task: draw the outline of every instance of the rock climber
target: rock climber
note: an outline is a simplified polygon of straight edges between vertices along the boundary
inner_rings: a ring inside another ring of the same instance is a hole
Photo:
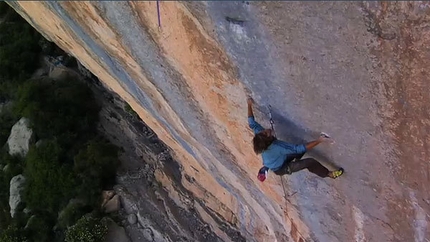
[[[313,173],[323,178],[329,177],[335,179],[342,175],[344,172],[343,168],[339,168],[338,170],[330,171],[316,160],[312,158],[301,159],[305,153],[321,143],[329,139],[329,137],[322,135],[318,139],[305,144],[291,144],[277,139],[274,135],[272,129],[264,129],[259,123],[255,121],[252,107],[253,103],[253,99],[248,97],[248,122],[249,126],[253,131],[255,135],[252,141],[254,152],[262,155],[263,165],[258,174],[258,178],[260,181],[264,181],[268,170],[270,169],[276,174],[281,176],[287,174],[291,174],[307,168],[309,172]]]

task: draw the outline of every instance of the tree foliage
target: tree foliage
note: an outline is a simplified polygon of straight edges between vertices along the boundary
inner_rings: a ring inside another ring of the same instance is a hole
[[[107,225],[99,218],[95,218],[91,216],[84,216],[78,220],[76,224],[67,229],[65,242],[103,242],[107,233],[108,229]]]
[[[29,118],[36,135],[41,139],[57,138],[60,143],[68,148],[87,139],[95,133],[95,127],[98,120],[98,113],[99,109],[90,89],[84,84],[74,80],[61,80],[57,81],[49,80],[41,80],[43,81],[26,82],[20,89],[18,93],[19,98],[15,107],[15,112]]]
[[[69,199],[73,197],[76,183],[71,169],[66,164],[62,164],[61,157],[63,151],[57,142],[53,141],[48,141],[41,144],[38,148],[34,148],[29,151],[26,158],[26,165],[24,175],[26,178],[26,184],[24,198],[29,208],[33,210],[46,210],[53,214],[57,212],[61,206],[67,203]]]
[[[106,232],[106,226],[95,218],[81,217],[86,213],[98,209],[101,190],[115,179],[115,174],[118,164],[118,149],[106,140],[96,135],[99,109],[91,91],[86,85],[76,80],[29,79],[39,64],[39,58],[42,51],[59,53],[63,51],[46,40],[4,2],[0,2],[0,17],[3,21],[0,25],[0,102],[13,101],[12,109],[0,112],[0,141],[3,145],[9,136],[12,125],[23,116],[28,118],[37,139],[42,141],[39,145],[31,147],[24,161],[8,155],[4,150],[0,151],[0,162],[2,166],[8,165],[7,172],[0,171],[0,242],[29,241],[53,241],[59,238],[63,241],[67,227],[67,241],[100,241]],[[8,200],[10,179],[15,175],[23,173],[26,179],[23,195],[23,204],[32,211],[28,214],[19,210],[14,218],[10,217]],[[67,206],[72,198],[78,198],[85,203]],[[63,214],[58,222],[58,214]],[[32,219],[27,223],[28,218],[32,215]]]
[[[10,9],[9,5],[5,2],[3,1],[1,2],[0,3],[0,17],[6,16],[5,15]]]
[[[78,180],[80,181],[79,190],[79,194],[84,198],[91,203],[95,203],[100,195],[101,190],[104,184],[110,183],[115,176],[116,170],[119,164],[117,156],[118,156],[118,148],[100,137],[96,137],[88,142],[84,148],[74,157],[74,170],[78,176]]]
[[[38,55],[40,51],[40,47],[38,44],[39,39],[41,38],[40,34],[36,31],[17,14],[12,10],[12,16],[4,20],[4,23],[0,24],[0,80],[21,80],[29,77],[33,71],[38,67]]]
[[[54,236],[52,229],[55,223],[55,219],[48,213],[44,212],[39,212],[32,216],[31,216],[27,223],[25,230],[27,237],[31,239],[31,241],[38,242],[52,241],[52,239]]]
[[[1,110],[0,117],[0,145],[1,145],[5,144],[10,134],[11,128],[18,120],[18,118],[10,111],[5,107]]]
[[[17,227],[15,224],[11,224],[3,231],[1,231],[0,236],[0,242],[27,242],[29,241],[25,233],[22,228]]]

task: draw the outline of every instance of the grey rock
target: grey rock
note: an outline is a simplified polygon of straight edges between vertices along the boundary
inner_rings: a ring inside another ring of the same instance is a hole
[[[76,78],[78,77],[77,73],[74,72],[69,69],[62,66],[57,66],[53,68],[52,69],[49,74],[49,77],[55,80],[63,80],[69,78]]]
[[[130,242],[130,240],[127,235],[123,227],[122,227],[118,225],[113,221],[111,219],[107,219],[108,227],[108,232],[106,236],[105,242]]]
[[[31,212],[32,210],[28,208],[26,208],[22,211],[26,214],[32,213]]]
[[[8,102],[0,103],[0,113],[4,111],[5,110],[10,108],[12,104],[12,101],[6,101]]]
[[[25,228],[26,229],[27,229],[33,225],[36,221],[36,215],[32,215],[28,220],[26,225]]]
[[[41,145],[45,142],[43,140],[39,140],[35,143],[36,147],[40,147],[40,145]]]
[[[142,231],[142,233],[145,239],[149,241],[153,241],[154,240],[154,236],[153,231],[149,228],[144,228]]]
[[[25,179],[26,178],[22,175],[18,175],[14,177],[13,177],[10,182],[10,195],[9,199],[10,213],[12,218],[15,216],[16,210],[18,206],[21,202],[21,194],[20,194],[24,187]]]
[[[115,191],[111,190],[105,190],[107,191],[102,191],[102,205],[100,206],[104,207],[108,201],[112,199],[112,198],[115,194]]]
[[[129,214],[127,217],[127,219],[128,223],[132,225],[136,224],[137,220],[137,216],[134,214]]]
[[[47,70],[44,68],[40,68],[38,69],[33,73],[32,78],[38,78],[46,75],[47,74]]]
[[[116,195],[106,203],[104,207],[106,213],[110,213],[118,211],[120,207],[120,202],[119,197],[120,196]]]
[[[12,127],[10,135],[7,141],[8,146],[10,155],[18,155],[22,157],[25,157],[29,149],[33,132],[29,127],[29,120],[25,118],[22,118]]]
[[[81,75],[86,76],[84,77],[90,78],[92,77],[92,73],[78,61],[77,60],[78,69]]]

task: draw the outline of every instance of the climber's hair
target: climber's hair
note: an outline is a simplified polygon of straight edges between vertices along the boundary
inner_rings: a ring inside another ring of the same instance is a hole
[[[255,135],[252,141],[253,141],[253,147],[254,151],[256,154],[260,154],[268,148],[276,138],[273,136],[268,137],[268,136],[261,132]]]

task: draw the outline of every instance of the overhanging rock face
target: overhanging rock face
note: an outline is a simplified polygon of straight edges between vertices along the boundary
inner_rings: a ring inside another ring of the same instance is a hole
[[[430,51],[427,46],[430,38],[428,3],[302,3],[204,2],[196,3],[160,2],[161,28],[159,26],[155,2],[9,2],[13,7],[46,37],[74,56],[108,86],[122,97],[174,152],[183,169],[183,186],[205,203],[206,208],[228,223],[237,227],[248,241],[423,241],[430,237],[429,218],[430,195],[428,158],[430,147],[429,67]],[[271,174],[263,184],[256,179],[256,173],[262,164],[260,158],[253,154],[250,142],[252,135],[246,124],[246,95],[251,93],[257,104],[256,117],[264,125],[268,125],[266,105],[271,104],[274,110],[278,138],[296,142],[313,139],[320,130],[329,133],[337,142],[332,145],[323,144],[310,154],[324,162],[344,167],[347,173],[338,180],[322,180],[304,171],[285,178],[286,198],[279,178]]]

